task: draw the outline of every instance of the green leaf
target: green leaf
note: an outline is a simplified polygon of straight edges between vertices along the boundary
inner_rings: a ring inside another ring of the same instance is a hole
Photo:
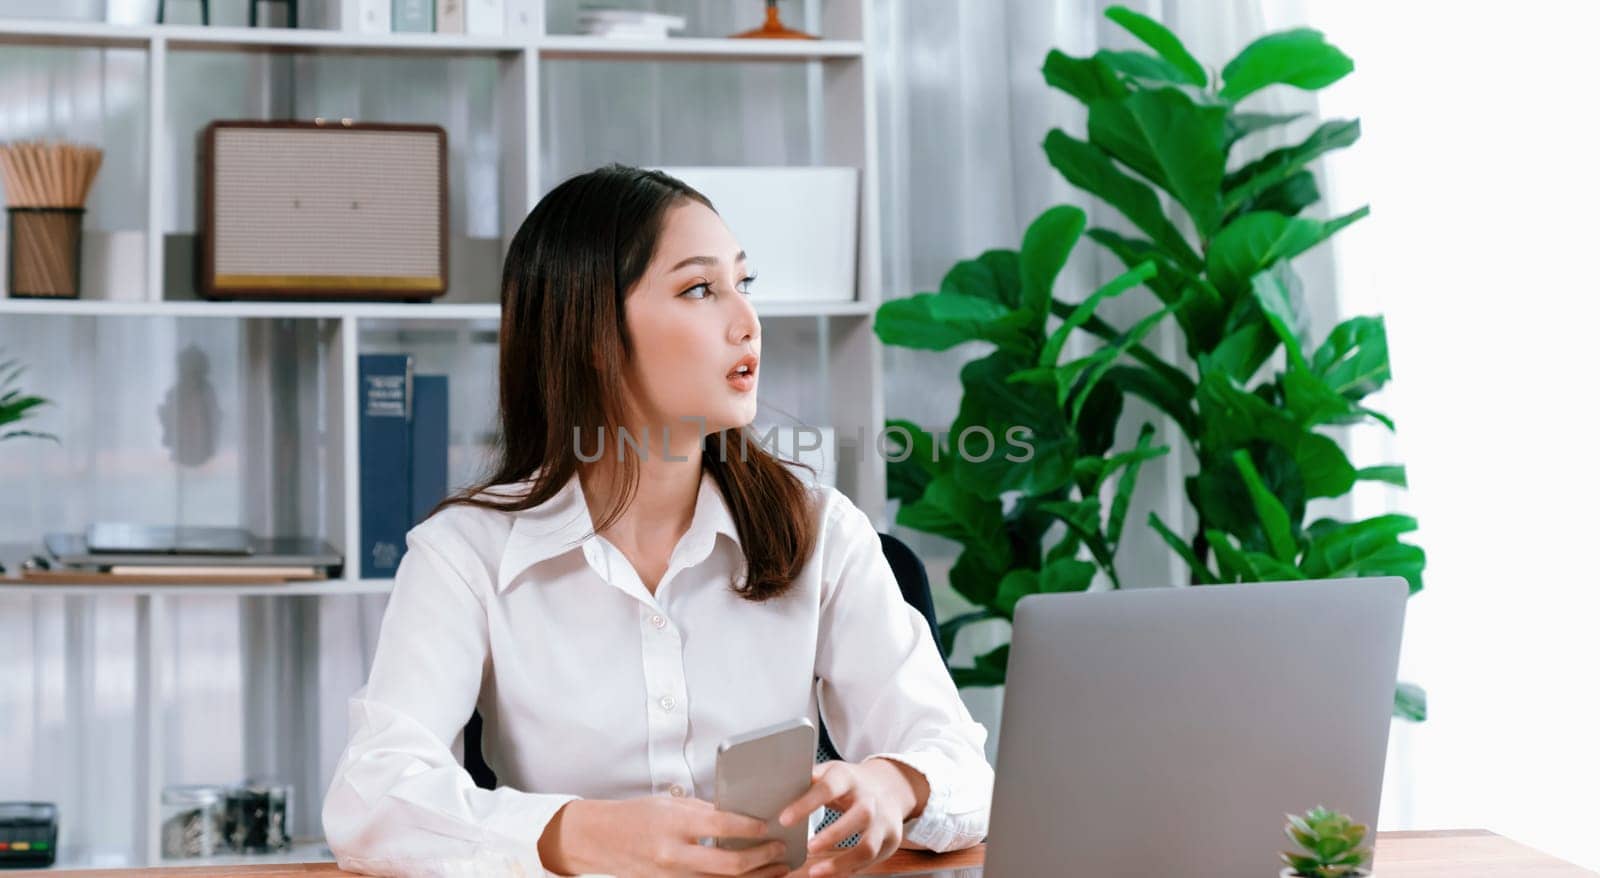
[[[1155,512],[1151,512],[1146,521],[1188,566],[1195,582],[1199,584],[1216,584],[1218,580],[1205,565],[1201,563],[1189,545],[1166,525]]]
[[[894,446],[886,456],[886,467],[888,479],[888,498],[912,503],[919,498],[933,477],[949,470],[949,456],[939,447],[930,433],[911,421],[900,419],[890,419],[885,422],[885,439]],[[902,444],[902,438],[909,438]]]
[[[1139,471],[1144,461],[1155,455],[1152,445],[1155,429],[1151,423],[1145,423],[1141,427],[1133,452],[1128,456],[1118,455],[1126,460],[1110,507],[1106,528],[1106,539],[1114,550],[1120,546],[1120,539]],[[1166,448],[1161,448],[1159,452],[1166,452]]]
[[[963,392],[957,417],[949,431],[954,474],[961,487],[986,499],[993,499],[1009,489],[1042,494],[1061,486],[1070,476],[1072,460],[1077,456],[1075,436],[1068,434],[1054,388],[1014,380],[1030,360],[1023,360],[1000,350],[964,365],[960,373]],[[993,439],[993,450],[980,434],[968,438],[966,455],[957,447],[968,428],[981,428]],[[1018,448],[1012,432],[1019,428],[1025,430],[1032,453]]]
[[[1189,276],[1175,265],[1165,253],[1147,240],[1126,237],[1101,227],[1088,230],[1088,237],[1110,250],[1130,271],[1148,261],[1154,265],[1155,273],[1144,283],[1163,304],[1172,304],[1179,300]]]
[[[1299,523],[1304,517],[1307,502],[1305,481],[1299,465],[1291,451],[1276,443],[1256,438],[1229,448],[1202,447],[1199,451],[1198,472],[1184,482],[1185,492],[1204,526],[1222,530],[1237,537],[1245,550],[1267,552],[1272,546],[1251,493],[1233,458],[1233,451],[1246,450],[1268,491],[1286,511],[1292,541],[1298,546],[1300,541]]]
[[[1118,98],[1127,94],[1129,89],[1121,83],[1114,71],[1100,58],[1077,58],[1066,55],[1058,50],[1052,49],[1047,55],[1041,70],[1048,85],[1063,91],[1087,105],[1096,100]]]
[[[1251,277],[1251,290],[1268,323],[1284,345],[1288,355],[1291,368],[1306,369],[1302,345],[1293,328],[1298,319],[1289,301],[1288,292],[1283,283],[1275,274],[1269,271],[1263,271]]]
[[[968,341],[989,341],[1008,351],[1033,354],[1026,334],[1027,314],[1010,310],[1000,303],[974,296],[951,293],[920,293],[909,297],[891,300],[882,304],[875,314],[874,331],[884,344],[927,350],[943,350]]]
[[[1243,557],[1250,570],[1251,579],[1260,582],[1304,580],[1308,577],[1291,563],[1282,561],[1271,555],[1258,552],[1244,552]]]
[[[975,664],[978,668],[996,672],[1003,677],[1007,668],[1010,645],[1004,644],[976,657]]]
[[[944,654],[948,656],[954,652],[956,639],[961,629],[970,624],[996,618],[995,614],[988,608],[983,608],[943,620],[938,625],[938,634]]]
[[[1223,183],[1223,201],[1226,210],[1233,210],[1246,200],[1292,176],[1313,160],[1327,152],[1352,145],[1360,136],[1360,120],[1331,120],[1320,125],[1301,143],[1273,150],[1256,160],[1225,176]]]
[[[1124,51],[1102,50],[1095,53],[1095,57],[1124,77],[1125,83],[1158,85],[1189,85],[1182,71],[1163,59],[1138,51]]]
[[[904,460],[887,460],[885,465],[887,482],[887,498],[909,503],[918,499],[931,480],[931,476],[916,466]]]
[[[1313,356],[1311,367],[1336,393],[1350,400],[1359,400],[1381,388],[1390,376],[1390,370],[1386,336],[1383,317],[1354,317],[1336,326]]]
[[[1304,117],[1305,113],[1279,114],[1238,112],[1229,114],[1225,129],[1225,145],[1229,149],[1241,139],[1255,132],[1290,123]]]
[[[1103,381],[1090,391],[1076,432],[1081,460],[1098,460],[1100,456],[1106,454],[1116,442],[1117,429],[1125,402],[1125,396],[1117,387]],[[1073,463],[1074,477],[1079,471],[1079,460]]]
[[[986,300],[1002,306],[1007,313],[1020,307],[1020,282],[1015,264],[1017,257],[1012,251],[990,250],[976,259],[958,261],[942,277],[938,292]],[[1010,267],[1004,264],[1011,261]]]
[[[1223,86],[1219,95],[1227,100],[1236,102],[1269,85],[1284,84],[1309,91],[1317,90],[1335,82],[1353,70],[1353,62],[1337,48],[1326,42],[1321,32],[1306,27],[1266,35],[1251,43],[1223,68],[1222,74]]]
[[[1038,509],[1058,517],[1069,530],[1081,540],[1101,567],[1114,577],[1114,554],[1100,530],[1100,506],[1098,500],[1088,499],[1080,501],[1056,501],[1041,503]]]
[[[1394,715],[1415,722],[1425,721],[1427,717],[1427,705],[1426,694],[1422,688],[1414,684],[1401,682],[1397,684],[1394,699]]]
[[[1164,382],[1175,388],[1180,388],[1186,398],[1193,398],[1195,384],[1188,374],[1167,362],[1143,346],[1136,344],[1128,349],[1127,355],[1149,370]],[[1091,316],[1083,325],[1084,330],[1105,341],[1117,342],[1127,334],[1099,317]],[[1077,307],[1068,302],[1054,301],[1051,306],[1053,313],[1064,318],[1072,313]]]
[[[1239,388],[1229,376],[1220,370],[1203,373],[1196,395],[1200,412],[1202,443],[1210,448],[1225,448],[1240,445],[1255,439],[1268,440],[1289,451],[1301,473],[1307,497],[1338,497],[1349,491],[1355,481],[1355,470],[1336,442],[1328,437],[1308,431],[1296,423],[1291,413]]]
[[[967,547],[961,551],[949,572],[948,577],[952,590],[971,603],[981,607],[992,607],[997,591],[998,583],[1010,561],[1009,551],[1007,552],[1004,565],[991,566],[992,559],[986,560],[986,553]]]
[[[1078,453],[1078,437],[1046,438],[1032,437],[1029,451],[1019,451],[1009,446],[1001,435],[995,433],[996,447],[986,460],[962,460],[957,468],[958,480],[968,487],[977,486],[980,496],[995,497],[1010,491],[1020,491],[1023,495],[1034,496],[1054,492],[1069,482]],[[987,443],[972,439],[969,446],[974,455],[981,455],[987,448]]]
[[[1248,490],[1259,521],[1265,533],[1274,558],[1286,564],[1293,564],[1297,551],[1287,512],[1284,507],[1266,486],[1246,450],[1240,449],[1231,456]]]
[[[1225,532],[1208,528],[1205,532],[1206,538],[1217,560],[1218,567],[1224,582],[1241,581],[1250,581],[1252,575],[1250,563]]]
[[[930,482],[923,494],[915,503],[901,506],[896,517],[896,524],[958,541],[978,555],[977,560],[990,570],[1004,570],[1010,561],[1010,548],[1006,539],[1000,501],[986,500],[959,487],[951,475],[941,475]]]
[[[1070,559],[1059,559],[1044,567],[1039,576],[1039,593],[1046,594],[1084,591],[1088,589],[1098,568],[1095,564],[1086,561]]]
[[[1037,593],[1079,592],[1087,589],[1098,569],[1095,564],[1070,558],[1057,560],[1049,564],[1042,570],[1011,570],[1001,581],[996,599],[997,609],[1008,619],[1013,616],[1016,604],[1022,597]]]
[[[1147,316],[1130,328],[1123,340],[1095,355],[1099,360],[1073,388],[1074,398],[1068,424],[1076,426],[1089,392],[1125,352],[1130,347],[1145,337],[1159,322],[1167,317],[1174,309],[1169,306]]]
[[[1223,339],[1210,354],[1201,354],[1201,371],[1219,370],[1240,383],[1248,382],[1277,348],[1279,341],[1278,335],[1264,323],[1251,323],[1243,326]]]
[[[1015,605],[1023,596],[1038,592],[1039,572],[1028,568],[1008,571],[999,583],[996,599],[996,609],[1005,619],[1011,619],[1014,614]]]
[[[1384,465],[1362,468],[1357,471],[1357,479],[1365,481],[1380,481],[1400,487],[1408,487],[1405,466],[1397,465]]]
[[[1199,107],[1178,89],[1164,88],[1152,91],[1141,91],[1119,100],[1100,100],[1089,105],[1088,132],[1090,142],[1174,196],[1188,211],[1202,237],[1209,238],[1215,230],[1223,212],[1219,194],[1223,178],[1225,160],[1223,146],[1225,107]]]
[[[1422,588],[1420,577],[1426,557],[1421,548],[1398,541],[1399,535],[1417,529],[1416,520],[1410,516],[1389,514],[1322,530],[1313,536],[1302,567],[1312,578],[1333,578],[1356,576],[1396,575],[1407,579],[1412,594]]]
[[[1034,325],[1041,326],[1049,312],[1049,304],[1056,279],[1086,225],[1086,216],[1082,209],[1067,205],[1061,205],[1046,210],[1030,224],[1024,235],[1020,251],[1021,306],[1035,316]]]
[[[1146,184],[1121,172],[1097,145],[1072,138],[1059,129],[1053,129],[1046,136],[1043,145],[1050,162],[1073,185],[1104,200],[1142,231],[1178,264],[1196,272],[1203,270],[1203,263],[1177,228],[1166,216],[1154,191]]]
[[[1149,47],[1181,74],[1184,80],[1199,87],[1207,86],[1207,77],[1203,67],[1172,32],[1155,20],[1122,6],[1118,5],[1107,8],[1104,14],[1107,18],[1121,26],[1137,39]]]
[[[1242,215],[1221,230],[1212,241],[1207,252],[1207,276],[1223,295],[1230,300],[1249,287],[1253,276],[1280,261],[1290,259],[1318,244],[1330,234],[1325,228],[1331,224],[1311,219],[1285,216],[1279,213],[1262,211]]]
[[[1123,393],[1141,398],[1172,419],[1191,442],[1198,438],[1197,418],[1192,407],[1194,383],[1186,380],[1184,385],[1175,385],[1163,376],[1146,368],[1128,365],[1117,365],[1107,370],[1103,380]]]
[[[1294,216],[1318,201],[1321,196],[1314,175],[1309,171],[1301,169],[1281,181],[1266,187],[1253,196],[1244,200],[1224,218],[1224,224],[1230,223],[1237,216],[1260,211],[1271,211],[1289,216]]]
[[[1043,348],[1038,362],[1041,367],[1054,367],[1071,331],[1082,327],[1093,317],[1096,310],[1104,300],[1118,296],[1146,281],[1156,273],[1155,263],[1147,261],[1136,266],[1120,275],[1098,289],[1073,309],[1063,321],[1051,334]]]
[[[1338,394],[1320,377],[1303,367],[1292,367],[1282,376],[1285,404],[1300,425],[1309,426],[1329,424],[1349,424],[1361,422],[1371,413]],[[1388,419],[1380,417],[1386,424]]]
[[[1004,685],[1004,675],[991,670],[973,667],[952,667],[950,670],[953,681],[958,688],[972,688]]]

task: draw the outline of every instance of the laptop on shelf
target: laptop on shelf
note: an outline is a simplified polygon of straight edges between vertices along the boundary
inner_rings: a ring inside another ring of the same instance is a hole
[[[69,567],[96,568],[120,565],[214,566],[220,563],[239,567],[269,567],[294,566],[336,567],[343,564],[343,556],[325,541],[312,538],[277,538],[249,537],[248,554],[222,555],[212,552],[92,551],[84,534],[58,532],[46,534],[45,545],[53,563]]]
[[[204,526],[162,526],[116,522],[92,523],[84,536],[88,552],[99,554],[203,554],[228,556],[251,554],[252,535],[243,528]]]

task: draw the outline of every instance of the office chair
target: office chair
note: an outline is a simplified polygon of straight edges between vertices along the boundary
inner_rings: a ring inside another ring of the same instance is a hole
[[[938,635],[938,622],[925,567],[910,547],[894,536],[879,532],[880,543],[905,600],[925,617],[942,661],[948,662]],[[483,720],[475,710],[464,729],[464,766],[478,787],[491,790],[497,787],[497,777],[483,759],[481,746]],[[816,757],[818,763],[842,758],[834,748],[824,725],[819,722],[819,744]],[[832,809],[825,809],[818,830],[842,816]],[[859,839],[859,835],[852,835],[837,846],[852,847]]]

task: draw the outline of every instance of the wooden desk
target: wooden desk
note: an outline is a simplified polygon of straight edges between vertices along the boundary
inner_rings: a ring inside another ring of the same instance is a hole
[[[1485,830],[1454,830],[1450,831],[1390,832],[1378,833],[1376,859],[1379,866],[1375,878],[1510,878],[1514,876],[1536,876],[1540,878],[1595,878],[1596,874]],[[340,876],[356,874],[339,870],[334,863],[306,863],[298,864],[221,867],[167,867],[148,869],[120,870],[11,872],[16,876],[50,876],[54,878],[195,878],[202,876],[265,878],[289,878],[293,876]],[[871,874],[908,874],[973,868],[982,865],[983,850],[981,846],[940,856],[902,850],[874,869]],[[956,878],[954,872],[937,878]]]

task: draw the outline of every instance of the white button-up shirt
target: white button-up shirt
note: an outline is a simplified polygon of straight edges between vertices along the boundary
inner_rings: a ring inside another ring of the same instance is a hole
[[[733,519],[713,478],[703,473],[692,519],[653,595],[624,555],[601,535],[588,536],[593,524],[577,476],[542,506],[516,514],[456,505],[411,529],[383,620],[369,680],[350,700],[350,741],[334,772],[321,814],[329,846],[344,869],[384,875],[544,874],[536,845],[553,814],[574,797],[619,799],[660,794],[712,799],[717,744],[730,736],[802,715],[823,723],[843,760],[889,757],[924,774],[931,792],[922,814],[906,823],[903,846],[941,851],[971,846],[986,836],[994,773],[983,752],[987,730],[970,716],[941,660],[925,617],[904,601],[870,518],[831,486],[811,485],[809,497],[818,525],[816,546],[789,594],[759,604],[732,592],[745,566]],[[464,726],[476,707],[484,719],[483,751],[501,786],[493,791],[477,788],[461,764]]]

